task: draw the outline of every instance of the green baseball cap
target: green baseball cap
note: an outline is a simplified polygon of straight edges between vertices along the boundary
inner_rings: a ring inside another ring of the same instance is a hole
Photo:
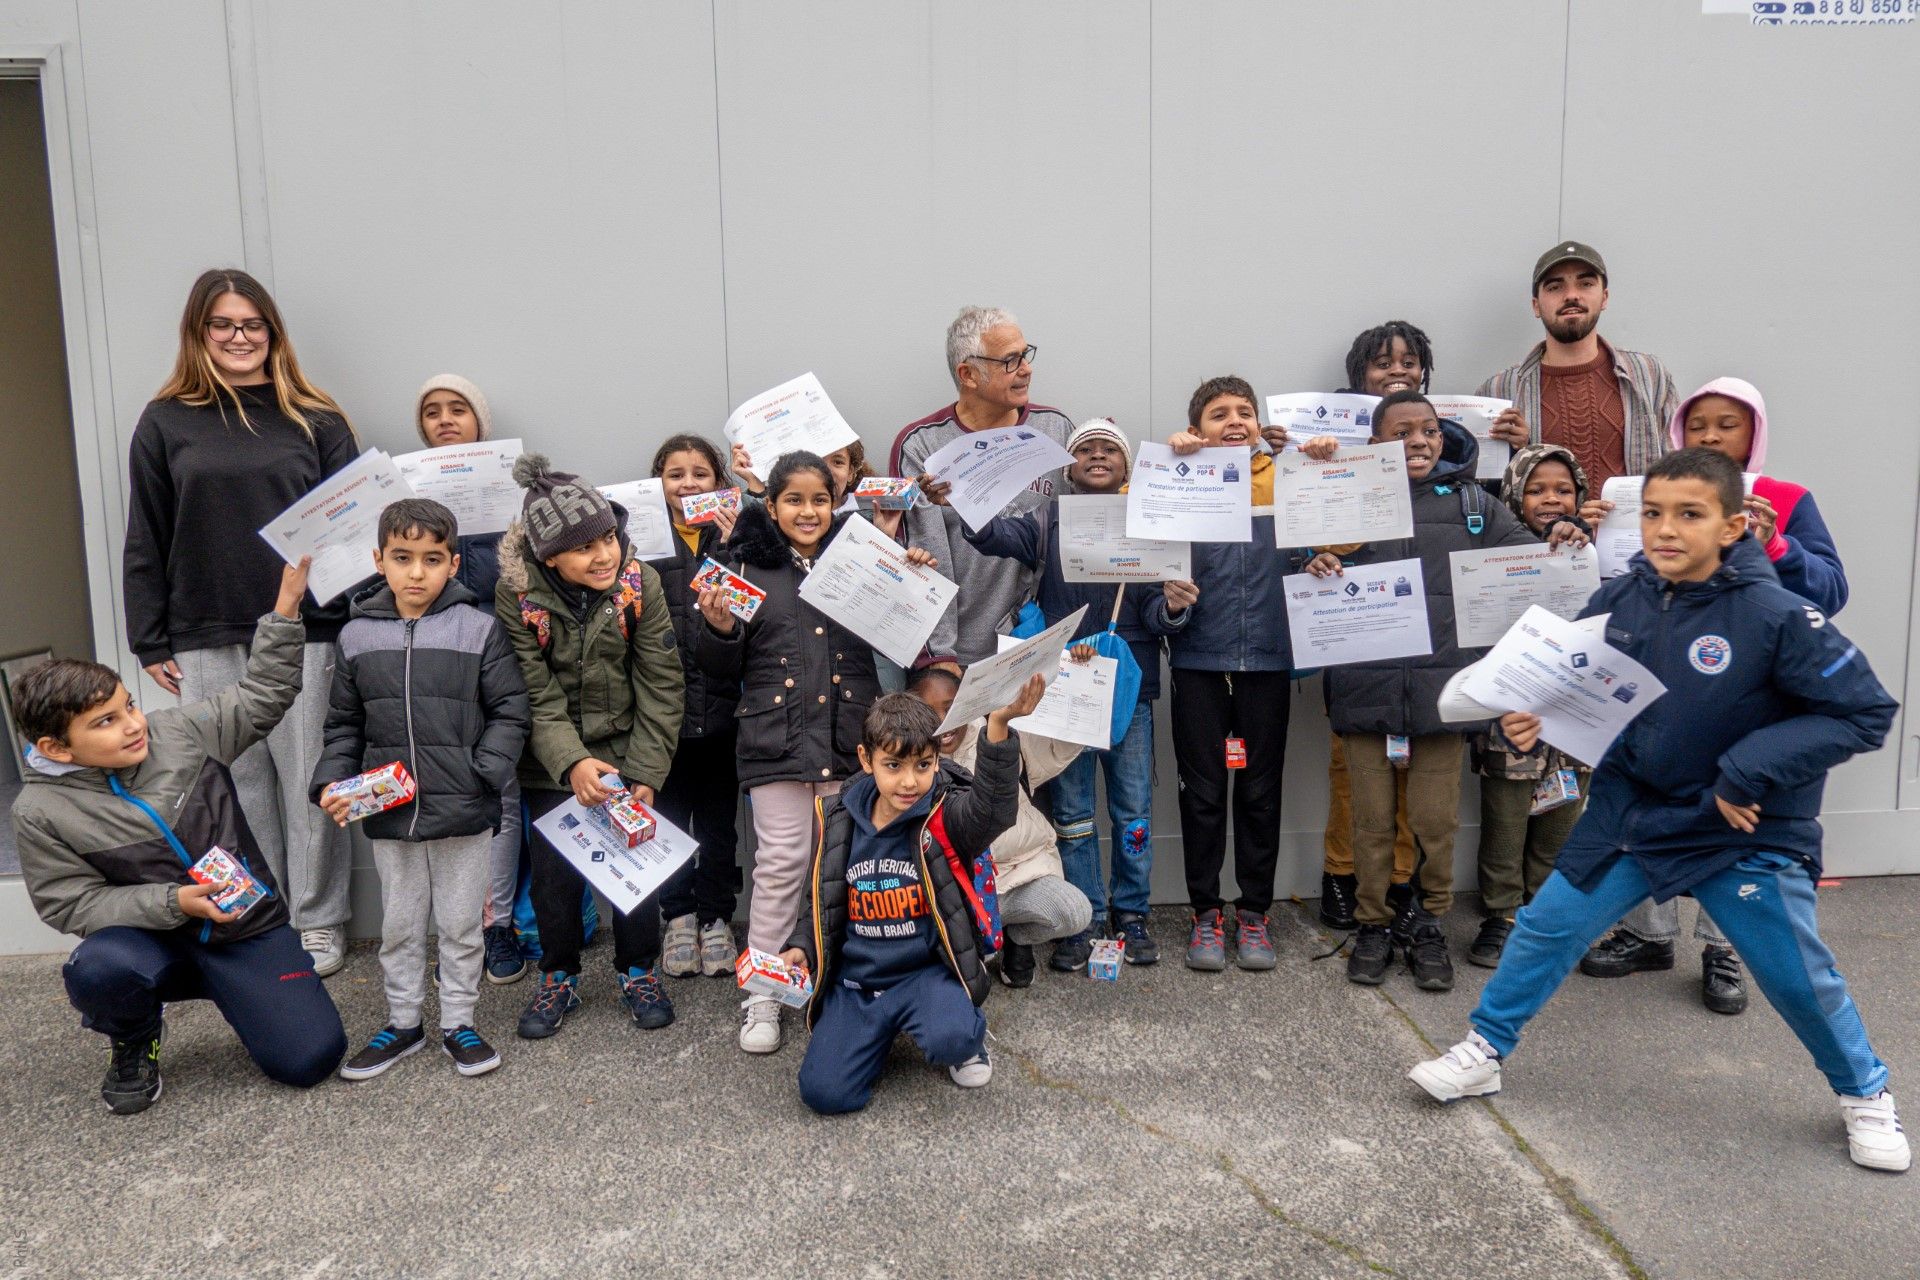
[[[1542,278],[1554,267],[1563,262],[1574,261],[1591,267],[1598,272],[1605,282],[1608,274],[1605,263],[1599,252],[1583,242],[1563,241],[1550,248],[1539,257],[1533,270],[1532,283],[1536,291]]]

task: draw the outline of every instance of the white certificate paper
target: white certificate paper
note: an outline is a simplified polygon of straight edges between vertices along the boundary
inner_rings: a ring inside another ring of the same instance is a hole
[[[1126,500],[1126,535],[1136,539],[1196,542],[1251,542],[1251,451],[1244,447],[1213,447],[1178,456],[1168,444],[1142,442],[1135,452],[1134,467]]]
[[[662,480],[652,478],[600,487],[600,493],[610,501],[619,503],[627,512],[627,534],[635,557],[646,561],[669,558],[676,554],[674,543],[675,534],[665,503]]]
[[[1562,618],[1574,619],[1600,585],[1597,554],[1592,548],[1566,549],[1556,552],[1543,545],[1536,547],[1503,547],[1450,553],[1450,562],[1457,641],[1464,648],[1483,648],[1497,643],[1529,608],[1537,605]]]
[[[958,585],[935,571],[907,563],[904,546],[880,532],[860,514],[852,514],[817,561],[798,590],[799,598],[862,638],[901,667],[910,667],[958,591]]]
[[[1542,739],[1583,763],[1597,765],[1608,746],[1633,719],[1665,691],[1665,686],[1647,669],[1604,642],[1587,624],[1565,620],[1537,606],[1531,607],[1485,657],[1468,670],[1459,688],[1466,697],[1498,712],[1525,711],[1540,716]]]
[[[1059,557],[1065,582],[1145,582],[1189,579],[1191,575],[1191,544],[1187,542],[1131,538],[1126,535],[1127,497],[1121,494],[1062,495],[1058,499]]]
[[[1473,396],[1429,396],[1438,416],[1457,420],[1474,436],[1478,445],[1478,460],[1475,473],[1476,480],[1500,480],[1511,457],[1511,446],[1503,441],[1493,440],[1490,435],[1494,420],[1503,412],[1512,407],[1512,401],[1497,398]]]
[[[937,731],[943,734],[1010,704],[1021,688],[1035,674],[1045,675],[1051,684],[1060,668],[1060,653],[1078,633],[1088,609],[1084,605],[1073,614],[1032,637],[971,665],[967,670],[947,714]]]
[[[729,442],[745,446],[755,473],[763,478],[771,474],[774,465],[786,452],[807,451],[824,457],[857,441],[857,434],[838,412],[814,373],[809,372],[758,395],[739,406],[728,419],[724,429]]]
[[[1320,462],[1290,451],[1275,459],[1275,534],[1278,547],[1311,547],[1412,537],[1414,528],[1404,449],[1396,442],[1357,448],[1342,447],[1331,461]]]
[[[258,531],[287,563],[296,565],[302,556],[312,556],[308,589],[317,603],[325,604],[376,572],[372,556],[378,548],[378,518],[386,505],[411,493],[389,455],[374,448],[334,474]]]
[[[1433,651],[1420,563],[1417,558],[1347,569],[1344,576],[1320,578],[1306,573],[1284,578],[1292,647],[1299,667],[1326,666],[1426,655]]]
[[[1599,558],[1599,571],[1602,578],[1611,578],[1628,573],[1630,559],[1642,550],[1641,514],[1644,479],[1637,475],[1610,478],[1603,484],[1600,497],[1615,504],[1594,532],[1592,541]],[[1757,473],[1744,473],[1746,495],[1752,496]]]
[[[689,834],[671,825],[652,804],[645,806],[656,822],[655,837],[632,848],[617,843],[588,820],[578,800],[569,796],[561,805],[536,820],[534,826],[622,915],[631,912],[656,891],[673,872],[694,857],[698,844]]]
[[[1010,721],[1010,726],[1020,733],[1103,750],[1111,747],[1112,718],[1118,663],[1113,657],[1096,656],[1085,664],[1072,661],[1069,649],[1061,652],[1058,674],[1033,714]],[[998,637],[1001,653],[1020,642],[1011,637]]]
[[[1372,412],[1381,397],[1360,393],[1315,393],[1270,394],[1266,400],[1269,426],[1285,427],[1288,433],[1288,451],[1296,450],[1309,439],[1325,435],[1337,436],[1344,444],[1365,444],[1372,434]]]
[[[1050,437],[1030,427],[1018,426],[963,434],[928,456],[923,469],[936,480],[952,486],[947,500],[970,529],[979,531],[1033,481],[1051,471],[1070,465],[1072,456]]]
[[[395,456],[395,465],[415,496],[438,501],[454,513],[461,535],[500,533],[521,514],[523,493],[512,477],[513,466],[523,449],[519,439],[452,445]]]

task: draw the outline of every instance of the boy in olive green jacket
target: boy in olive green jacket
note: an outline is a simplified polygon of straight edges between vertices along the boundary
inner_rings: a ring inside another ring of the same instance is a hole
[[[544,455],[528,454],[516,461],[514,477],[526,491],[522,520],[503,534],[495,609],[514,646],[530,696],[533,726],[519,772],[530,819],[541,817],[572,797],[591,807],[612,794],[601,778],[614,773],[649,806],[668,774],[684,711],[684,676],[661,583],[655,571],[633,556],[625,531],[625,511],[571,474],[553,471]],[[541,940],[543,981],[517,1027],[522,1038],[551,1037],[579,1002],[577,991],[583,936],[580,906],[585,880],[556,848],[536,833],[531,842],[532,900]],[[615,965],[623,1001],[640,1028],[665,1027],[675,1015],[655,970],[662,942],[658,904],[651,898],[614,919]]]

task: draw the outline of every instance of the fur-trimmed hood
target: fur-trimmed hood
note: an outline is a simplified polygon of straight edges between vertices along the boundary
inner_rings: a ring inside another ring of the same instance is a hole
[[[743,505],[730,540],[726,545],[726,554],[745,566],[764,569],[778,568],[792,562],[794,553],[775,523],[769,507],[764,503],[748,503]],[[838,535],[851,513],[842,513],[835,516],[820,549],[824,551]]]

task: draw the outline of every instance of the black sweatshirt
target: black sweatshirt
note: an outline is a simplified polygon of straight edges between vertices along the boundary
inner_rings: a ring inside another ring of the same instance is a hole
[[[312,439],[278,409],[271,385],[238,387],[254,430],[241,422],[231,404],[194,407],[174,401],[154,401],[143,411],[131,442],[129,515],[123,561],[125,604],[129,645],[144,666],[183,652],[251,642],[257,619],[275,606],[283,563],[258,530],[358,455],[359,447],[345,421],[330,413],[307,411],[314,430]],[[323,607],[305,606],[307,642],[333,641],[346,618],[349,591]]]

